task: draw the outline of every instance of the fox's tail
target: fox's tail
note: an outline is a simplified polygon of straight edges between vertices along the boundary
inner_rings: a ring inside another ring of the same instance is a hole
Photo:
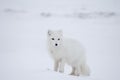
[[[90,70],[89,66],[87,64],[83,64],[82,66],[81,64],[81,71],[82,75],[89,76],[91,71]]]

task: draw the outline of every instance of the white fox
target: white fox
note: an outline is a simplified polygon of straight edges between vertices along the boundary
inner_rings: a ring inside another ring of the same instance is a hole
[[[90,75],[90,71],[88,65],[86,63],[86,58],[85,53],[83,48],[80,44],[80,43],[72,39],[68,39],[64,37],[63,38],[63,34],[61,30],[57,31],[54,31],[48,30],[48,48],[51,55],[54,60],[54,70],[57,71],[59,70],[59,72],[64,72],[64,67],[66,63],[71,66],[72,66],[72,70],[71,75],[79,76],[80,75]]]

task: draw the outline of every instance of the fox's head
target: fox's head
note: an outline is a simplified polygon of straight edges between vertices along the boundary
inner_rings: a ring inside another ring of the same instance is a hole
[[[55,31],[48,30],[48,40],[50,45],[54,47],[58,47],[62,45],[63,38],[62,40],[63,37],[63,34],[61,30]]]

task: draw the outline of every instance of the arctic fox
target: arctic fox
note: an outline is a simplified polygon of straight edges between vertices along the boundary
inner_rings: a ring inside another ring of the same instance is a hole
[[[86,58],[85,53],[83,48],[80,44],[80,43],[75,40],[71,39],[66,39],[68,38],[63,37],[63,34],[61,30],[57,31],[54,31],[48,30],[48,48],[51,55],[54,61],[54,71],[64,72],[64,68],[65,64],[67,64],[71,66],[72,68],[71,76],[72,75],[78,76],[81,75],[90,75],[90,71],[88,65],[86,63]]]

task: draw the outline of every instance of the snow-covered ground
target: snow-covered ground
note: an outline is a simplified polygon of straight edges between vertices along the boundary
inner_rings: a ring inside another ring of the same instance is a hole
[[[120,75],[120,18],[120,9],[119,11],[120,6],[119,5],[120,1],[118,0],[1,0],[0,3],[0,80],[56,80],[119,80],[120,78],[119,73]],[[71,67],[67,65],[66,65],[65,69],[65,73],[61,73],[55,72],[53,70],[53,62],[49,55],[47,51],[46,45],[47,31],[49,29],[53,30],[62,29],[64,33],[64,36],[70,37],[76,39],[82,43],[86,49],[88,63],[91,69],[91,75],[87,77],[83,76],[75,77],[76,76],[67,75],[71,72]]]

